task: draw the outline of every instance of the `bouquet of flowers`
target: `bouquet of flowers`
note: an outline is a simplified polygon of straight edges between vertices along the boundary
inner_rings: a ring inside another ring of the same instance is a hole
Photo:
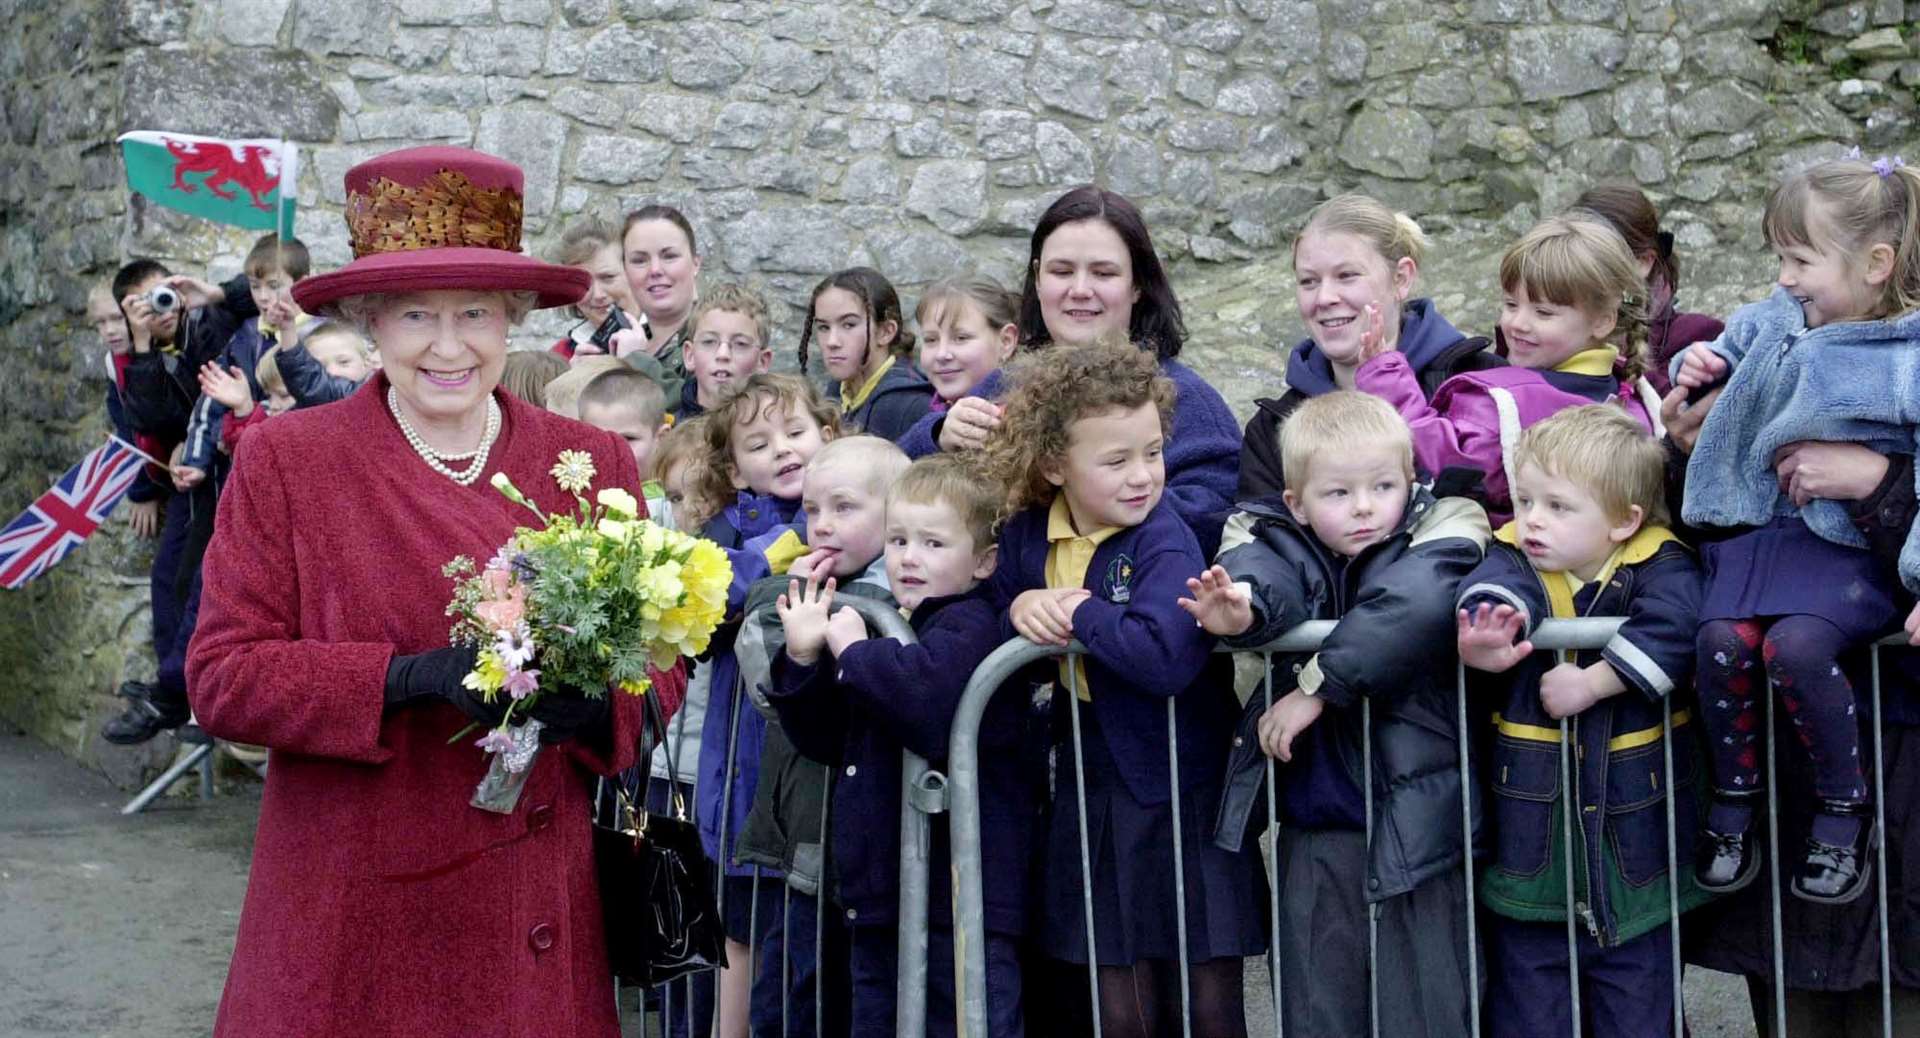
[[[596,472],[586,452],[562,451],[551,473],[561,488],[574,496],[579,512],[546,514],[500,473],[491,484],[511,501],[532,511],[539,525],[520,527],[482,568],[466,555],[454,558],[442,571],[456,582],[447,614],[454,618],[451,643],[477,647],[476,664],[463,683],[487,702],[507,696],[503,719],[475,743],[492,755],[487,775],[475,792],[474,806],[511,812],[539,746],[540,722],[527,716],[544,695],[645,694],[650,690],[649,666],[666,670],[680,656],[702,653],[724,613],[732,569],[725,553],[714,544],[637,517],[639,503],[623,489],[602,489],[590,504],[584,497]]]

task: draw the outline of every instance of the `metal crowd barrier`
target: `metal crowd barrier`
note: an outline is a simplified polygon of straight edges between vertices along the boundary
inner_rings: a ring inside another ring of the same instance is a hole
[[[995,650],[974,673],[961,700],[952,729],[947,777],[923,770],[907,782],[902,826],[924,839],[926,814],[951,809],[957,1013],[960,1036],[986,1036],[987,1006],[979,769],[979,728],[990,698],[1010,678],[1035,661],[1086,652],[1078,642],[1063,648],[1016,639]],[[903,839],[899,1034],[919,1038],[924,1034],[927,861],[923,846]],[[1893,1037],[1880,654],[1882,646],[1906,644],[1896,635],[1872,646],[1873,790],[1875,809],[1882,1035]],[[1472,819],[1471,730],[1464,666],[1457,669],[1458,748],[1462,778],[1461,812],[1469,1009],[1472,1033],[1480,1035],[1482,1011]],[[1786,1036],[1786,982],[1781,910],[1776,741],[1772,683],[1768,684],[1766,757],[1768,855],[1765,876],[1771,899],[1773,1035]],[[1672,710],[1662,724],[1670,940],[1675,1036],[1685,1032],[1677,879],[1683,862],[1691,869],[1691,850],[1676,847]],[[1562,719],[1559,739],[1567,893],[1567,932],[1571,1033],[1583,1033],[1572,846],[1575,825],[1569,723]],[[1624,618],[1547,619],[1530,638],[1536,651],[1552,651],[1562,663],[1568,652],[1603,648]],[[1078,691],[1072,668],[1064,696],[1071,718],[1089,963],[1096,962]],[[1315,620],[1298,626],[1258,651],[1264,662],[1263,694],[1268,707],[1273,703],[1273,654],[1315,652],[1335,623]],[[1176,908],[1180,935],[1182,1034],[1191,1034],[1177,763],[1173,763]],[[1374,1035],[1379,1035],[1378,905],[1368,906],[1369,1003]],[[1275,1038],[1284,1036],[1283,983],[1277,943],[1268,950]],[[1268,865],[1271,929],[1277,935],[1280,917],[1277,848]],[[1266,761],[1268,832],[1278,832],[1274,762]],[[1363,780],[1369,841],[1372,821],[1372,753],[1367,752]],[[1172,696],[1168,699],[1170,763],[1178,760],[1178,735]],[[1098,981],[1088,968],[1094,1035],[1100,1035]],[[1362,701],[1363,739],[1371,746],[1371,704]],[[909,952],[918,954],[917,969],[909,972]]]
[[[910,753],[903,754],[905,793],[902,815],[902,857],[917,862],[917,884],[903,874],[900,914],[900,992],[914,991],[912,1010],[925,1011],[919,1000],[925,989],[927,940],[929,812],[914,809],[915,789],[930,772],[924,759]],[[818,830],[822,847],[821,888],[815,898],[815,976],[813,1006],[814,1036],[826,1034],[824,939],[829,894],[826,885],[831,797],[825,798]],[[879,600],[847,595],[835,597],[835,610],[844,605],[862,616],[871,634],[910,644],[917,640],[910,625],[897,609]],[[718,972],[680,979],[690,1034],[696,1031],[691,1025],[695,981],[713,985],[712,1034],[719,1034],[721,1004]],[[747,971],[749,987],[758,971],[760,868],[755,866],[752,878]],[[732,694],[727,756],[729,773],[737,766],[739,724],[743,709],[754,709],[746,699],[743,681],[736,681]],[[723,793],[719,838],[723,854],[729,850],[732,792],[731,782]],[[662,1009],[662,1034],[673,1034],[673,985],[665,985],[656,994]],[[783,935],[791,934],[792,888],[781,879],[782,893]],[[717,909],[724,919],[726,908],[725,866],[715,864]],[[784,936],[781,945],[781,987],[783,995],[790,985],[789,938]],[[792,1007],[782,997],[781,1035],[792,1033]],[[909,1032],[903,1023],[901,1034],[914,1038],[924,1033],[924,1017],[914,1016],[920,1030]],[[908,999],[902,997],[899,1012],[903,1022],[910,1015]]]

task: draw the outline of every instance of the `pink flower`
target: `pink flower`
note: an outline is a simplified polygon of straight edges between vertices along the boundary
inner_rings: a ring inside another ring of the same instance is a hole
[[[513,630],[519,626],[525,615],[526,591],[524,587],[516,585],[501,595],[482,602],[475,607],[475,613],[489,629],[497,632]],[[490,572],[486,577],[491,578],[498,574]]]
[[[489,731],[473,744],[488,753],[504,753],[514,748],[514,740],[509,733],[501,729],[494,729]]]
[[[536,669],[510,671],[502,687],[516,701],[539,690],[539,679],[540,670]]]
[[[513,576],[509,569],[494,569],[490,568],[482,574],[482,579],[490,599],[503,599],[509,597],[513,589]]]

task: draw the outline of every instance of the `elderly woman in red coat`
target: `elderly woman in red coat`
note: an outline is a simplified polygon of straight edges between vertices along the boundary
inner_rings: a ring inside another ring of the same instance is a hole
[[[356,260],[341,270],[297,283],[293,294],[305,310],[343,315],[368,329],[383,369],[348,400],[279,417],[252,434],[224,494],[205,564],[202,614],[189,659],[190,698],[204,729],[219,737],[272,748],[251,876],[215,1034],[233,1036],[618,1036],[592,853],[590,799],[595,777],[635,763],[643,704],[634,697],[552,699],[536,711],[552,744],[536,756],[516,807],[506,815],[469,806],[488,761],[471,737],[449,739],[471,721],[498,723],[500,709],[460,687],[472,650],[448,648],[450,583],[440,568],[456,555],[487,559],[528,516],[488,485],[499,471],[548,511],[571,505],[549,472],[562,448],[591,453],[599,487],[641,488],[630,450],[615,436],[548,414],[498,390],[510,326],[530,308],[569,305],[586,291],[587,274],[519,255],[522,174],[516,166],[461,148],[416,148],[379,157],[348,171],[348,217]],[[664,709],[678,705],[685,676],[653,675]]]

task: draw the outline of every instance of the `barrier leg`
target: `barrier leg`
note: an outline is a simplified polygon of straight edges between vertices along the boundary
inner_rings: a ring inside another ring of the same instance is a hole
[[[1274,1038],[1284,1038],[1283,1002],[1283,984],[1279,950],[1280,920],[1280,886],[1278,876],[1278,845],[1277,786],[1275,762],[1272,757],[1266,755],[1264,764],[1267,799],[1267,820],[1272,849],[1268,862],[1270,909],[1270,932],[1269,971],[1274,1017]],[[1263,690],[1265,708],[1270,711],[1273,704],[1273,665],[1271,652],[1262,655],[1264,667]]]
[[[1179,763],[1176,700],[1169,696],[1167,704],[1170,791],[1172,798],[1173,841],[1174,845],[1176,923],[1178,931],[1179,968],[1182,1035],[1191,1038],[1191,1002],[1185,880],[1184,849],[1182,841],[1182,792],[1179,777]]]
[[[189,771],[202,766],[213,751],[213,744],[207,743],[196,746],[168,768],[121,809],[121,815],[138,814],[169,789]],[[202,781],[210,781],[210,771],[207,771]]]
[[[925,1009],[928,985],[928,920],[930,892],[930,817],[916,805],[917,795],[930,770],[925,760],[912,753],[902,751],[901,827],[902,831],[900,881],[898,967],[896,997],[896,1035],[900,1038],[925,1038],[927,1016]]]
[[[1765,738],[1765,782],[1767,793],[1767,808],[1768,855],[1766,872],[1771,910],[1771,971],[1774,1018],[1773,1035],[1783,1036],[1787,1035],[1783,927],[1779,838],[1778,783],[1776,751],[1775,689],[1770,674],[1766,683]]]
[[[1674,729],[1670,702],[1663,705],[1662,738],[1666,798],[1665,811],[1667,846],[1667,887],[1670,918],[1669,933],[1672,966],[1673,1036],[1677,1038],[1685,1034],[1683,997],[1684,991],[1679,915],[1678,883],[1679,879],[1678,863],[1675,773],[1673,743]]]
[[[1457,733],[1459,744],[1463,838],[1463,868],[1466,899],[1467,960],[1469,985],[1470,1032],[1476,1038],[1480,1035],[1480,1003],[1474,858],[1473,850],[1472,795],[1469,719],[1464,663],[1456,663],[1456,673],[1458,698]]]
[[[781,944],[780,984],[783,995],[781,1001],[781,1036],[785,1038],[790,1034],[789,1016],[790,1000],[785,994],[791,990],[792,980],[790,949],[791,921],[791,902],[792,888],[790,883],[782,883],[782,927],[783,939]]]
[[[1565,884],[1566,924],[1570,1004],[1571,1034],[1582,1034],[1582,1018],[1578,953],[1574,840],[1574,831],[1579,822],[1576,803],[1570,721],[1564,717],[1560,721],[1560,742],[1559,749],[1562,773],[1562,796],[1564,811],[1563,845]]]
[[[1069,685],[1066,696],[1069,705],[1074,762],[1078,831],[1088,963],[1089,994],[1094,1038],[1101,1038],[1103,1033],[1100,1010],[1097,945],[1095,938],[1095,916],[1093,899],[1084,768],[1077,668],[1068,667]]]
[[[831,806],[831,768],[824,768],[828,794],[823,800],[818,838],[822,849],[820,873],[815,896],[814,968],[813,973],[815,1030],[813,1038],[827,1038],[824,1007],[827,987],[826,980],[826,961],[824,951],[825,919],[830,863],[829,825]],[[849,1014],[851,1011],[851,984],[849,983]],[[851,944],[851,931],[847,941]]]
[[[730,823],[733,786],[732,777],[736,764],[740,711],[742,704],[742,684],[737,680],[731,694],[727,751],[721,774],[723,784],[721,812],[719,817],[718,842],[719,860],[714,863],[716,871],[716,909],[724,926],[728,874]],[[721,1035],[724,1000],[721,981],[716,977],[712,1027],[714,1036]],[[753,929],[750,924],[748,984],[751,989],[751,948]],[[750,995],[748,1010],[750,1015]]]
[[[1890,961],[1889,880],[1887,870],[1887,849],[1888,835],[1886,830],[1881,670],[1881,654],[1879,644],[1870,647],[1872,690],[1872,712],[1875,848],[1876,852],[1878,928],[1882,1038],[1893,1038],[1892,979]]]
[[[1380,1038],[1378,971],[1378,905],[1369,895],[1365,874],[1371,869],[1374,826],[1374,795],[1372,778],[1373,764],[1371,729],[1372,725],[1372,712],[1370,699],[1361,698],[1362,737],[1362,775],[1366,861],[1359,881],[1362,887],[1362,902],[1367,915],[1367,957],[1369,1016],[1369,1027],[1372,1038]]]

